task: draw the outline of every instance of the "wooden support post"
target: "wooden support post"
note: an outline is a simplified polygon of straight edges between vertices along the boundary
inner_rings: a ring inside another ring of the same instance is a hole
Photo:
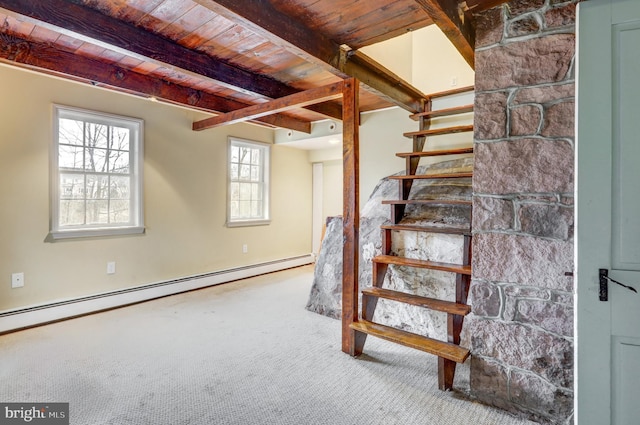
[[[358,309],[359,288],[358,284],[359,254],[359,81],[353,78],[344,80],[343,89],[343,254],[342,309],[342,351],[353,356],[361,354],[366,334],[354,330],[349,327],[353,322],[358,320]]]

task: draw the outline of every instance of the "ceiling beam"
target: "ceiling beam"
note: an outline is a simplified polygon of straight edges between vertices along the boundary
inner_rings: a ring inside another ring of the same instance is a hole
[[[403,79],[360,51],[343,50],[338,65],[339,69],[372,89],[380,95],[387,98],[395,99],[394,103],[398,104],[408,111],[418,110],[422,112],[424,107],[424,101],[428,96],[421,93],[417,93],[413,87]]]
[[[75,0],[0,0],[0,9],[13,16],[28,18],[31,22],[95,45],[135,58],[202,78],[203,76],[220,85],[234,90],[270,98],[277,98],[295,93],[299,90],[271,78],[241,69],[202,53],[197,52],[137,27],[111,17],[91,8],[77,4]],[[333,118],[341,119],[341,108],[337,105],[314,105],[311,110]]]
[[[343,78],[355,77],[385,99],[409,111],[416,112],[421,110],[423,100],[426,96],[414,87],[373,60],[356,60],[363,56],[353,56],[353,52],[345,55],[344,50],[337,43],[320,33],[315,31],[296,19],[274,8],[269,0],[193,0],[214,12],[238,24],[247,28],[290,52]]]
[[[322,34],[314,31],[298,20],[274,8],[270,1],[266,0],[194,0],[195,2],[224,17],[229,20],[249,29],[253,32],[267,39],[274,44],[289,51],[310,62],[327,69],[327,65],[337,65],[340,57],[340,48],[337,44]],[[347,75],[341,75],[343,79]]]
[[[245,108],[214,117],[194,122],[192,128],[195,132],[225,125],[237,123],[266,116],[271,114],[285,111],[335,99],[342,97],[343,82],[336,83],[308,90],[260,104],[249,106]]]
[[[475,35],[475,29],[471,20],[471,14],[465,13],[457,0],[415,0],[426,12],[461,54],[467,63],[474,69]]]
[[[46,72],[53,75],[71,77],[77,81],[88,83],[94,86],[110,88],[131,94],[147,97],[152,97],[174,104],[208,112],[223,113],[250,106],[246,104],[151,77],[58,49],[47,43],[35,43],[6,33],[6,28],[0,28],[0,61],[27,68]],[[311,122],[280,114],[276,114],[254,119],[254,123],[285,128],[311,133]]]

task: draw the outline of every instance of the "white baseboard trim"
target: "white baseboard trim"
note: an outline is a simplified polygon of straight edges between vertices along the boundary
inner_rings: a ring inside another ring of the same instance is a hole
[[[84,297],[24,308],[0,312],[0,334],[14,331],[124,306],[193,290],[278,271],[313,263],[316,258],[311,254],[278,260],[177,279]]]

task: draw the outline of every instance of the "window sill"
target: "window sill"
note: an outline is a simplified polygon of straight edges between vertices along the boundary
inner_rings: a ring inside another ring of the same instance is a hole
[[[84,238],[103,237],[140,234],[145,233],[145,227],[122,227],[120,228],[106,228],[84,229],[56,231],[51,231],[46,240],[48,242],[52,242],[57,240],[76,239]]]
[[[270,219],[265,219],[261,220],[245,220],[227,221],[226,224],[227,227],[239,227],[258,226],[269,225],[271,221]]]

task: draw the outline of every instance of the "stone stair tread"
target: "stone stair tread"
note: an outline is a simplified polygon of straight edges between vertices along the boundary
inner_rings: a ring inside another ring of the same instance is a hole
[[[415,136],[433,136],[465,132],[473,131],[473,125],[464,125],[462,126],[448,127],[444,128],[424,130],[417,131],[404,133],[404,136],[411,138]]]
[[[409,180],[432,179],[437,179],[460,178],[465,178],[474,176],[472,172],[459,172],[457,173],[444,173],[440,174],[414,175],[399,175],[389,176],[390,179],[397,180]]]
[[[457,315],[464,316],[470,313],[471,309],[470,305],[443,300],[431,298],[384,288],[371,287],[369,288],[362,289],[362,294],[368,296],[383,298],[404,303],[429,309]]]
[[[402,231],[410,231],[430,233],[452,234],[455,235],[471,235],[471,230],[467,228],[461,228],[442,226],[443,227],[413,225],[403,224],[396,224],[394,225],[382,225],[381,229],[385,230]]]
[[[410,115],[410,119],[417,120],[421,117],[426,117],[431,118],[436,117],[449,116],[461,114],[471,112],[474,110],[474,104],[455,107],[449,108],[430,111],[423,112]]]
[[[468,349],[457,345],[408,332],[373,322],[363,320],[359,320],[350,324],[350,328],[355,330],[412,348],[420,350],[447,359],[460,363],[464,363],[470,353]]]
[[[409,199],[405,200],[383,200],[381,204],[396,205],[407,205],[411,204],[418,205],[460,205],[464,206],[473,204],[471,200],[449,199]]]
[[[429,151],[411,152],[400,153],[396,153],[396,156],[403,158],[420,157],[425,157],[447,155],[464,154],[473,153],[474,151],[473,147],[466,147],[468,148],[449,149]]]
[[[372,260],[373,262],[393,265],[404,266],[427,269],[443,271],[466,275],[471,275],[471,265],[465,265],[437,262],[390,255],[377,255]]]

